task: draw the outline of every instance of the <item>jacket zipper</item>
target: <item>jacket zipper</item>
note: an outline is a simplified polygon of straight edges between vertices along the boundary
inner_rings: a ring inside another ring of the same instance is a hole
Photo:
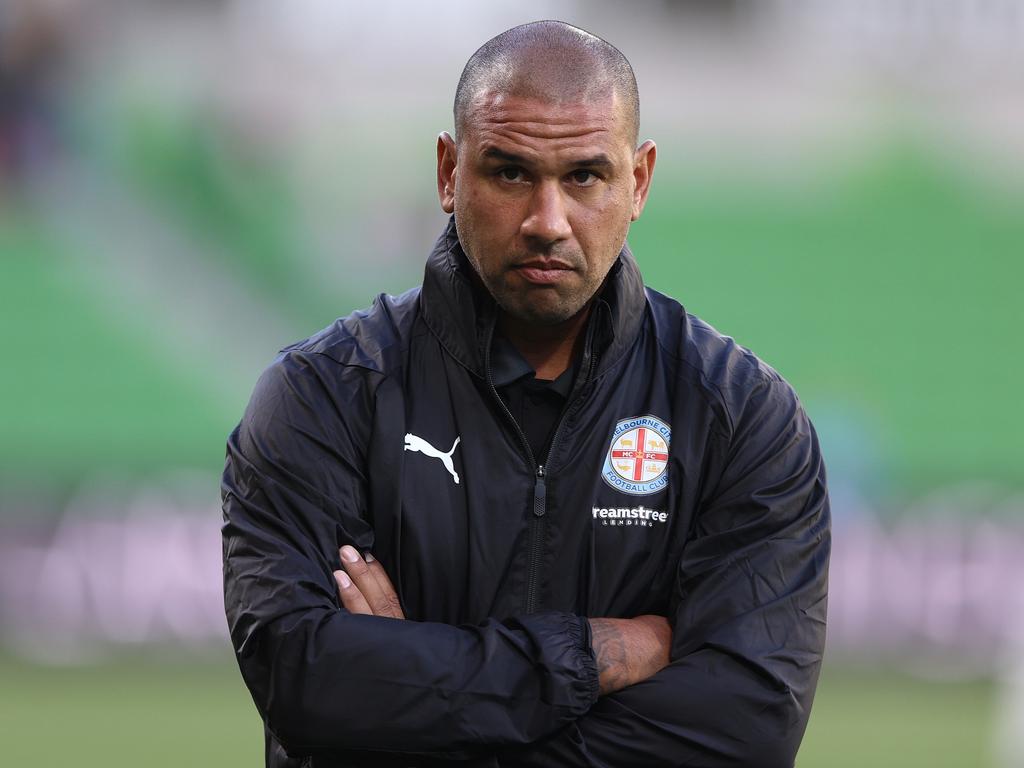
[[[498,402],[509,421],[514,426],[534,473],[534,491],[532,512],[528,528],[528,563],[526,592],[524,600],[524,613],[529,614],[536,612],[537,607],[540,571],[546,527],[546,476],[545,465],[539,464],[534,456],[524,432],[499,394],[492,378],[490,350],[494,329],[492,324],[485,351],[485,375],[494,399]],[[592,330],[594,323],[588,324],[583,357],[588,358],[583,379],[573,389],[574,393],[588,382],[592,374],[596,357],[592,350]],[[548,450],[548,460],[553,453],[568,415],[574,410],[578,399],[578,394],[565,408],[559,419]]]
[[[533,515],[530,520],[528,534],[528,565],[526,593],[524,603],[524,612],[528,614],[536,612],[537,595],[546,524],[546,499],[545,470],[543,464],[536,467],[534,494]]]

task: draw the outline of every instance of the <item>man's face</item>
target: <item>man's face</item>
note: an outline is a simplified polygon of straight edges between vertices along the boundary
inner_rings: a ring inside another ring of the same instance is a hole
[[[461,244],[484,284],[502,309],[518,321],[532,325],[555,325],[576,316],[596,293],[625,242],[630,222],[638,217],[645,201],[655,150],[650,141],[634,151],[630,126],[614,96],[581,103],[559,104],[532,97],[484,92],[469,110],[457,145],[444,133],[438,143],[438,182],[443,210],[454,213]]]

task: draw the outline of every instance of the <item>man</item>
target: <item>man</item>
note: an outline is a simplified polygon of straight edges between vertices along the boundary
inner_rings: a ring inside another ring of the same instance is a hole
[[[396,298],[388,296],[283,352],[260,379],[243,420],[230,438],[223,486],[225,600],[240,669],[266,725],[267,765],[400,765],[791,766],[808,718],[823,647],[829,522],[824,470],[812,427],[788,384],[750,353],[643,284],[624,238],[646,202],[657,151],[652,141],[637,145],[638,99],[631,67],[610,44],[564,23],[540,22],[508,30],[472,56],[456,89],[454,137],[442,132],[437,143],[440,206],[453,217],[427,262],[423,286]]]

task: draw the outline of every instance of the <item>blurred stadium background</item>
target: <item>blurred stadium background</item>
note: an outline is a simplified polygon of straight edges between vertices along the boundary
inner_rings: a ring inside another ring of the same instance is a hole
[[[828,660],[798,766],[1024,766],[1024,408],[1021,404],[1024,254],[1024,4],[1010,0],[725,0],[641,2],[346,3],[329,0],[2,0],[0,15],[0,494],[0,723],[5,763],[40,765],[257,765],[263,760],[259,722],[228,649],[220,595],[218,478],[225,436],[238,420],[256,376],[277,350],[384,292],[397,292],[418,283],[424,257],[443,223],[434,192],[434,138],[450,125],[449,105],[462,64],[477,45],[508,26],[539,18],[565,18],[613,41],[635,63],[643,104],[643,134],[659,143],[659,164],[649,209],[629,236],[648,281],[757,352],[796,385],[818,426],[830,469],[835,526]]]

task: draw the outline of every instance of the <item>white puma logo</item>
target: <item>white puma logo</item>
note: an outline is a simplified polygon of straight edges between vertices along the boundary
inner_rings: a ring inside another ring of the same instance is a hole
[[[457,437],[450,450],[446,454],[435,448],[424,439],[410,433],[405,435],[404,450],[424,453],[426,456],[440,459],[446,469],[452,476],[455,484],[460,484],[459,477],[454,468],[452,456],[462,437]]]

